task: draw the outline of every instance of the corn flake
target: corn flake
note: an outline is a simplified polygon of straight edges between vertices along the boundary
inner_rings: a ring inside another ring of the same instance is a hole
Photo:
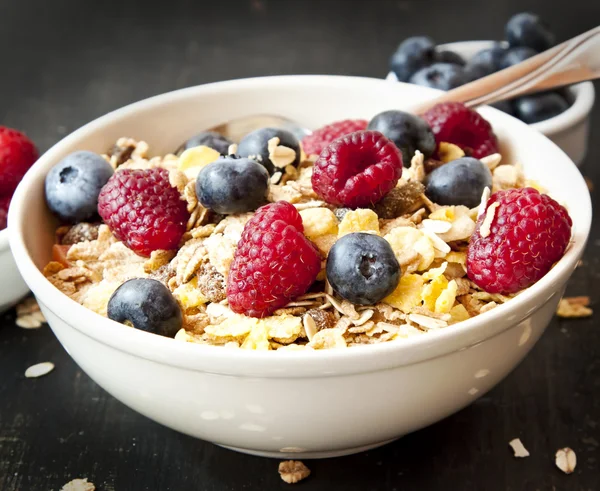
[[[338,234],[338,238],[339,238],[350,233],[361,232],[370,232],[379,235],[379,220],[377,215],[374,211],[367,209],[358,209],[356,210],[352,210],[347,212],[339,225]]]
[[[338,221],[334,213],[327,208],[308,208],[300,211],[304,228],[304,233],[311,241],[321,236],[333,234],[337,235],[338,231]]]
[[[401,278],[397,287],[392,293],[382,301],[405,313],[409,313],[413,308],[421,304],[421,291],[424,284],[424,280],[422,276],[415,274],[404,274]]]

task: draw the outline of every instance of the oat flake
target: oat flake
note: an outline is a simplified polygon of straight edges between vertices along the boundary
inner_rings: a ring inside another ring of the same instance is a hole
[[[555,463],[558,468],[566,474],[571,474],[574,470],[576,466],[577,462],[576,455],[574,451],[568,447],[557,450],[555,457]]]
[[[87,480],[87,478],[82,479],[75,479],[69,482],[62,487],[60,491],[95,491],[95,485]]]
[[[49,373],[54,369],[55,365],[50,362],[45,362],[36,364],[29,367],[25,372],[25,378],[37,378],[45,375]]]
[[[509,444],[512,448],[514,452],[514,456],[518,458],[522,458],[530,456],[530,454],[524,446],[520,439],[519,438],[515,438],[509,442]]]

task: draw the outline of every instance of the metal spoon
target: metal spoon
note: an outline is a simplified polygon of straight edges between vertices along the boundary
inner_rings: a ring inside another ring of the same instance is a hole
[[[462,102],[470,108],[509,99],[525,94],[564,86],[600,77],[600,26],[586,32],[516,65],[447,92],[437,97],[410,109],[414,113],[421,114],[439,102]],[[287,118],[276,115],[251,115],[226,122],[209,129],[224,135],[235,142],[239,142],[243,136],[259,128],[274,127],[288,130],[300,140],[305,136],[311,134],[310,130]]]

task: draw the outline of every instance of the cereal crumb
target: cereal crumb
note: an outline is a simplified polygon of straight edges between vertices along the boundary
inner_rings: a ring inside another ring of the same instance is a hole
[[[35,378],[43,376],[49,373],[54,369],[55,365],[50,362],[39,363],[31,366],[25,371],[25,378]]]
[[[65,484],[61,489],[61,491],[95,491],[95,485],[87,480],[87,478],[82,479],[75,479]]]
[[[530,454],[524,446],[520,439],[519,438],[515,438],[509,442],[509,444],[512,448],[514,452],[514,456],[518,458],[522,458],[530,456]]]
[[[574,470],[576,466],[577,461],[575,452],[569,447],[565,447],[557,451],[555,457],[555,463],[558,468],[566,474],[571,474]]]
[[[589,296],[581,296],[579,297],[565,297],[560,300],[556,313],[558,317],[565,318],[580,318],[589,317],[593,314],[593,310],[589,308],[590,300]]]
[[[311,471],[305,465],[303,462],[290,460],[279,463],[279,473],[282,480],[289,484],[294,484],[306,478],[310,475]]]

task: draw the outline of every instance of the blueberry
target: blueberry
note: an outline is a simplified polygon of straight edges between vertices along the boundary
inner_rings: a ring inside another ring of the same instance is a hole
[[[505,36],[511,47],[515,47],[519,46],[528,47],[538,52],[542,52],[554,46],[555,42],[555,37],[546,24],[536,14],[524,12],[514,15],[507,23],[505,29]]]
[[[255,210],[266,202],[269,180],[269,176],[265,167],[247,158],[239,158],[223,157],[201,169],[196,181],[196,192],[199,202],[205,207],[219,214],[232,214],[248,212]]]
[[[423,68],[414,74],[410,79],[410,83],[443,90],[447,91],[457,87],[466,83],[467,79],[464,71],[462,67],[458,65],[449,63],[436,63],[428,67]]]
[[[510,115],[515,115],[514,101],[512,100],[508,100],[510,101],[499,101],[495,103],[490,104],[490,106],[500,110]]]
[[[113,174],[113,170],[109,163],[99,155],[88,151],[77,151],[66,156],[50,170],[45,179],[45,191],[46,201],[50,210],[63,221],[69,223],[76,223],[90,220],[97,217],[98,196],[102,188]]]
[[[332,287],[339,295],[353,304],[364,305],[374,305],[393,292],[398,284],[401,273],[400,266],[389,243],[384,239],[376,235],[365,233],[351,233],[344,236],[337,241],[329,252],[326,267],[327,278]]]
[[[394,110],[390,110],[378,114],[368,123],[368,129],[378,131],[395,143],[395,144],[402,152],[403,166],[408,167],[417,149],[424,154],[424,158],[429,158],[434,152],[436,147],[436,143],[434,135],[428,124],[421,118],[417,116],[406,112]]]
[[[413,74],[422,68],[427,66],[434,62],[435,54],[435,43],[431,38],[422,36],[408,38],[400,44],[397,50],[392,56],[390,60],[390,68],[396,75],[399,81],[403,82],[407,82]]]
[[[492,175],[487,166],[477,159],[470,157],[464,157],[441,166],[430,173],[426,182],[426,194],[429,199],[440,205],[462,205],[472,208],[477,206],[480,202],[483,191],[487,187],[492,188]]]
[[[527,47],[517,47],[507,50],[505,55],[502,59],[500,64],[500,68],[503,69],[510,67],[519,63],[538,54],[536,51],[531,48]]]
[[[470,81],[485,77],[500,70],[502,60],[505,55],[507,50],[500,46],[493,46],[493,47],[482,50],[478,52],[470,59],[465,68],[465,70]]]
[[[125,281],[112,295],[109,300],[107,310],[108,318],[120,323],[127,323],[140,330],[172,338],[182,327],[182,313],[179,305],[167,287],[157,280],[140,278]]]
[[[444,50],[435,52],[435,62],[444,63],[449,63],[461,66],[466,66],[466,61],[462,56],[455,52],[447,50]]]
[[[291,133],[283,129],[269,128],[262,128],[247,135],[242,139],[238,146],[238,156],[250,158],[262,164],[269,172],[269,174],[273,174],[278,166],[271,160],[268,146],[270,140],[276,137],[279,138],[279,146],[287,147],[293,150],[296,154],[295,159],[289,163],[296,166],[300,163],[300,144],[297,138]]]
[[[222,155],[227,155],[229,146],[233,143],[224,136],[215,132],[207,131],[198,134],[192,137],[182,144],[175,154],[179,155],[189,148],[200,146],[207,146],[217,151]]]
[[[551,118],[560,114],[569,108],[569,103],[560,92],[553,91],[536,94],[528,95],[517,99],[515,103],[515,112],[517,117],[528,124],[533,124]]]

